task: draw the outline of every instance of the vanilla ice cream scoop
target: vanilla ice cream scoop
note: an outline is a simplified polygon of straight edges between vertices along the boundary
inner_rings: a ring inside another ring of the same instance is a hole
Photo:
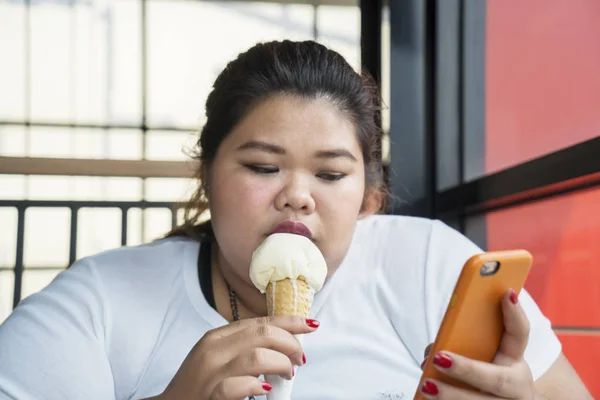
[[[288,279],[294,280],[302,277],[305,282],[316,292],[322,288],[327,275],[327,267],[325,259],[316,245],[308,238],[300,235],[287,233],[278,233],[268,236],[253,254],[250,269],[250,277],[255,286],[259,289],[261,293],[265,293],[267,287],[270,283]]]

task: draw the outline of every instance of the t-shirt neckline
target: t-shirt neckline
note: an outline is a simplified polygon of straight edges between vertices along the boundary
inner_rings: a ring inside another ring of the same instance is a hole
[[[210,305],[202,292],[198,272],[198,258],[201,246],[211,244],[206,242],[202,243],[197,242],[194,246],[190,247],[185,255],[185,259],[183,265],[183,274],[185,287],[190,301],[193,307],[202,319],[203,319],[210,325],[216,328],[228,324],[228,321],[213,308]]]

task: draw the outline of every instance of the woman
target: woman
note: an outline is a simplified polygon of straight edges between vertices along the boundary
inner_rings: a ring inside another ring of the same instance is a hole
[[[186,223],[166,238],[147,245],[111,251],[79,261],[38,294],[25,299],[0,328],[0,399],[191,399],[236,400],[267,394],[272,386],[260,378],[267,373],[291,378],[293,366],[299,366],[294,388],[294,399],[408,399],[418,387],[423,350],[434,338],[463,262],[481,250],[442,223],[415,218],[376,216],[383,199],[381,155],[377,152],[378,133],[374,120],[373,86],[357,75],[341,56],[314,42],[283,42],[258,44],[230,63],[217,79],[206,103],[207,121],[199,141],[197,177],[201,183],[188,208]],[[591,398],[564,356],[547,320],[526,293],[508,292],[503,303],[507,330],[495,364],[480,363],[447,353],[433,355],[440,369],[482,390],[476,394],[431,380],[419,389],[430,399],[586,399]],[[323,252],[328,265],[328,281],[316,296],[310,320],[297,317],[266,318],[265,299],[249,280],[249,261],[254,250],[270,233],[284,230],[309,236]],[[197,223],[210,204],[211,223]],[[296,334],[306,334],[303,346],[294,338]]]

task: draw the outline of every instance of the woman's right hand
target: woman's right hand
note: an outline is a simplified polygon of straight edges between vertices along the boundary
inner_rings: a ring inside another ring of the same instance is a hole
[[[271,385],[257,378],[261,375],[278,375],[291,380],[294,365],[304,365],[305,359],[301,345],[294,335],[314,332],[320,323],[316,321],[299,317],[285,316],[277,316],[242,320],[207,332],[192,349],[163,393],[159,398],[163,400],[205,399],[210,400],[240,400],[250,396],[264,395],[271,390]]]

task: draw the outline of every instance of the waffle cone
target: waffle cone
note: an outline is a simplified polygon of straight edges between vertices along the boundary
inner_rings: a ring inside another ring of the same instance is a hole
[[[268,314],[272,316],[281,315],[291,315],[295,316],[308,317],[314,295],[314,291],[301,276],[299,279],[286,279],[269,283],[266,289]]]

